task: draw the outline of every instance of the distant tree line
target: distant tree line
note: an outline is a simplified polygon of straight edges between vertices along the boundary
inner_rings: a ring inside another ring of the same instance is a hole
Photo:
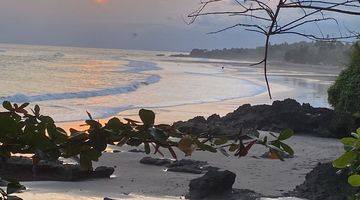
[[[299,42],[290,44],[286,43],[270,45],[269,48],[269,59],[273,61],[284,61],[293,63],[306,64],[335,65],[344,65],[344,63],[347,63],[350,58],[352,44],[335,41],[318,41],[314,42]],[[262,58],[266,47],[258,47],[256,48],[229,48],[209,50],[203,49],[193,49],[188,56],[193,57],[208,58],[219,59],[242,60],[258,60]]]

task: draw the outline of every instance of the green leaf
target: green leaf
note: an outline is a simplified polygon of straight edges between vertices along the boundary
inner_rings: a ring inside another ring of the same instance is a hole
[[[47,132],[51,140],[56,144],[61,144],[66,142],[68,137],[67,136],[66,134],[57,129],[57,127],[53,124],[49,125],[48,124],[47,131]]]
[[[231,144],[229,148],[229,151],[232,152],[233,152],[239,148],[239,145],[237,144]]]
[[[149,143],[145,142],[147,143],[144,143],[144,146],[146,154],[150,154],[150,152],[151,152]]]
[[[24,200],[22,198],[15,196],[7,196],[7,200]]]
[[[12,137],[14,136],[21,131],[20,128],[21,127],[19,123],[14,120],[9,116],[0,116],[0,138],[5,136],[6,137]]]
[[[138,145],[142,144],[142,140],[141,140],[134,138],[130,138],[126,143],[127,145],[134,146],[140,146]]]
[[[40,107],[37,105],[35,105],[34,110],[34,114],[38,116],[40,113]]]
[[[154,125],[155,121],[155,113],[153,111],[144,109],[141,109],[139,112],[140,119],[142,120],[143,124],[147,126],[151,126]]]
[[[353,174],[355,175],[350,175],[352,176],[348,177],[348,182],[351,186],[355,187],[359,187],[360,185],[360,175],[356,174]]]
[[[113,117],[115,118],[110,119],[106,125],[106,128],[113,130],[117,130],[115,131],[121,130],[125,128],[125,124],[121,122],[119,118]]]
[[[82,151],[80,154],[80,165],[83,170],[91,170],[92,168],[92,161],[98,161],[99,157],[102,155],[100,151],[98,151],[95,149],[88,149],[90,150]]]
[[[280,144],[284,151],[288,153],[288,154],[292,156],[293,154],[294,156],[294,151],[291,147],[286,144],[281,142]]]
[[[358,139],[351,137],[345,137],[347,138],[342,138],[341,141],[344,145],[352,146],[357,143]]]
[[[89,136],[91,146],[92,146],[100,152],[105,150],[107,146],[107,141],[106,132],[104,132],[100,130],[92,130],[94,131],[90,131]]]
[[[335,160],[333,162],[333,166],[336,168],[345,168],[353,161],[357,158],[357,153],[356,153],[352,151],[344,153],[342,156],[341,156]]]
[[[7,194],[10,194],[19,192],[21,190],[27,189],[17,181],[15,181],[13,180],[12,182],[8,183],[7,188]]]
[[[194,140],[194,141],[198,147],[199,148],[202,150],[207,151],[214,153],[218,152],[217,151],[215,148],[209,145],[203,143],[197,140]]]
[[[228,141],[228,139],[224,137],[222,138],[216,139],[214,142],[215,145],[222,145],[227,143]]]
[[[356,132],[359,136],[360,134],[360,128],[358,128]]]
[[[86,120],[85,123],[90,126],[90,129],[98,129],[102,127],[101,123],[97,122],[99,121],[91,120]]]
[[[293,136],[294,132],[292,130],[288,129],[287,129],[283,131],[282,131],[279,136],[278,139],[279,140],[285,140]]]
[[[51,117],[47,116],[40,116],[39,119],[40,121],[45,123],[48,124],[54,124],[55,122]]]
[[[191,156],[193,152],[196,148],[196,145],[193,144],[193,138],[192,140],[191,136],[187,135],[183,137],[179,142],[177,147],[186,154],[184,155],[187,156]]]
[[[149,130],[152,137],[156,140],[160,142],[165,142],[169,137],[163,130],[155,128],[150,128]]]
[[[4,101],[3,104],[2,104],[5,109],[10,111],[13,110],[13,107],[9,101]]]
[[[21,104],[19,108],[22,109],[23,109],[29,105],[29,103],[23,103],[22,106]]]
[[[207,151],[214,153],[218,152],[217,151],[215,148],[209,145],[204,144],[200,146],[201,149]]]

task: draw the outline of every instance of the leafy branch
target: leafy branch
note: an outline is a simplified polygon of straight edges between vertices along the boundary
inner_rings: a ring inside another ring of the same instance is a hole
[[[13,154],[32,154],[33,162],[35,167],[40,160],[56,160],[60,157],[68,158],[75,157],[80,157],[80,165],[83,170],[92,170],[92,162],[98,161],[102,153],[106,149],[108,144],[121,146],[126,144],[132,146],[138,146],[143,145],[147,154],[153,153],[163,155],[162,151],[165,150],[169,151],[173,158],[177,160],[176,148],[183,152],[189,157],[196,150],[206,151],[215,153],[219,151],[227,155],[226,148],[236,156],[241,157],[246,156],[251,148],[256,144],[265,146],[273,156],[272,157],[282,160],[283,153],[293,155],[293,150],[286,144],[283,141],[289,138],[293,135],[292,131],[287,130],[283,132],[278,136],[271,133],[273,140],[269,140],[267,136],[261,138],[261,134],[257,131],[247,134],[240,133],[235,140],[231,140],[226,136],[200,135],[196,136],[178,131],[173,125],[163,124],[155,125],[155,114],[152,110],[140,109],[139,114],[141,122],[125,118],[123,121],[115,117],[106,122],[104,125],[97,121],[88,113],[89,119],[85,121],[86,130],[82,131],[71,128],[69,134],[63,129],[56,126],[54,121],[51,117],[40,114],[40,107],[36,105],[31,110],[31,114],[26,109],[29,104],[27,103],[20,105],[15,104],[5,101],[2,106],[8,111],[0,113],[0,156],[4,162]]]

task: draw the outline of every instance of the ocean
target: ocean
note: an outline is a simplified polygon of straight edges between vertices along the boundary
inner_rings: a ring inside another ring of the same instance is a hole
[[[58,122],[64,122],[82,120],[87,118],[86,110],[90,112],[95,118],[105,118],[117,115],[124,110],[143,108],[155,108],[169,107],[192,104],[201,104],[211,102],[220,102],[228,100],[263,95],[267,92],[263,78],[262,70],[259,68],[249,67],[249,61],[230,61],[194,58],[170,57],[177,52],[164,52],[106,49],[41,46],[0,44],[0,101],[8,100],[15,103],[29,102],[40,105],[43,114],[50,115]],[[326,100],[326,90],[334,79],[332,75],[315,75],[310,73],[300,74],[296,71],[282,70],[272,71],[270,78],[275,90],[281,86],[282,91],[299,91],[296,96],[288,96],[303,102],[308,102],[315,106],[329,107]]]

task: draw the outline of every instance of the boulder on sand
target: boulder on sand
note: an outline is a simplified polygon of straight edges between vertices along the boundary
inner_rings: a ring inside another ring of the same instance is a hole
[[[170,164],[171,162],[171,160],[169,159],[163,159],[148,157],[143,157],[140,161],[140,163],[144,164],[149,165],[164,166]]]
[[[237,175],[232,172],[225,170],[227,171],[208,171],[204,176],[191,180],[189,186],[189,193],[187,197],[191,199],[202,199],[207,198],[212,196],[216,196],[231,192],[232,191],[232,187],[235,181],[236,176]]]
[[[205,161],[199,161],[188,159],[184,159],[177,161],[172,161],[169,159],[163,159],[147,157],[145,157],[140,160],[140,163],[150,165],[160,166],[164,166],[167,167],[167,171],[188,173],[199,174],[203,173],[204,171],[217,170],[220,168],[209,166],[208,167],[208,163]]]

